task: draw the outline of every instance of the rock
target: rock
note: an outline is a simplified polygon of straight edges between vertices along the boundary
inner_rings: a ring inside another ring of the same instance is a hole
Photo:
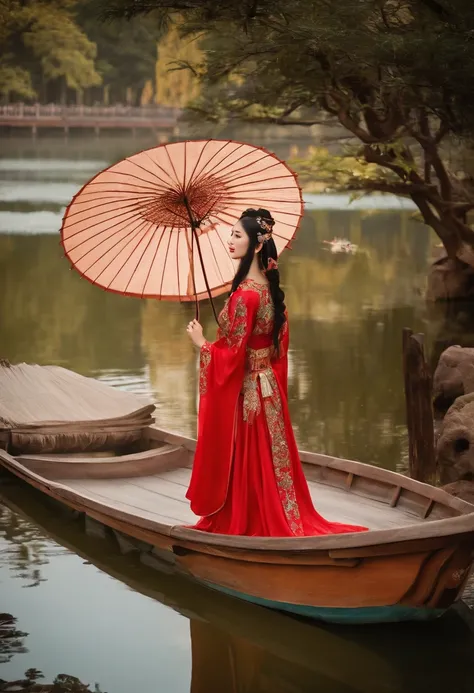
[[[438,259],[432,264],[428,279],[426,298],[431,301],[460,300],[470,300],[474,299],[474,268],[455,258],[450,258],[445,256]]]
[[[451,346],[441,354],[433,379],[433,399],[435,414],[435,418],[442,418],[458,397],[474,392],[474,348],[463,347],[459,346]]]
[[[466,395],[459,397],[449,409],[442,424],[436,447],[436,459],[438,468],[440,472],[440,480],[443,485],[462,480],[474,482],[474,392]]]
[[[464,481],[459,481],[448,484],[441,488],[452,495],[468,502],[474,505],[474,481]]]

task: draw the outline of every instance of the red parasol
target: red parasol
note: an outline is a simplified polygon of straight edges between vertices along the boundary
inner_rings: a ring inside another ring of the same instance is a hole
[[[303,211],[302,195],[294,173],[277,157],[263,148],[228,140],[201,140],[165,144],[133,155],[99,173],[80,190],[66,210],[61,231],[61,241],[66,255],[76,270],[89,281],[109,291],[139,297],[181,301],[196,301],[218,295],[229,289],[236,268],[228,253],[226,241],[233,226],[244,209],[249,207],[269,209],[276,222],[273,236],[279,253],[288,246],[298,227]]]

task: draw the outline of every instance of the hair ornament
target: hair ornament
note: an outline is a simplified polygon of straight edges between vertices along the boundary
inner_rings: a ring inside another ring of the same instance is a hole
[[[257,233],[257,240],[259,243],[263,243],[267,241],[271,238],[272,230],[272,225],[263,218],[259,216],[255,218],[258,224],[262,229],[266,233]]]
[[[267,272],[273,270],[278,270],[278,265],[277,261],[273,258],[269,258],[267,264],[267,266],[265,272]]]

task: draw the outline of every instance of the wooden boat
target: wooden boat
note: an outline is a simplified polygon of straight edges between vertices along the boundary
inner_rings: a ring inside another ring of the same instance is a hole
[[[429,637],[421,636],[419,628],[372,626],[331,626],[313,623],[236,599],[209,589],[185,577],[155,556],[151,545],[128,537],[99,523],[76,512],[58,512],[58,504],[31,487],[10,482],[0,487],[0,502],[59,544],[135,591],[159,602],[190,620],[193,676],[206,667],[210,675],[217,669],[215,680],[205,690],[227,690],[222,685],[222,669],[228,665],[239,684],[232,689],[243,689],[250,662],[258,660],[266,670],[264,690],[288,690],[281,682],[292,681],[292,690],[313,690],[379,693],[381,680],[387,690],[420,693],[420,679],[424,690],[460,690],[465,688],[469,672],[474,670],[474,615],[462,602],[446,617],[431,625]],[[237,659],[243,666],[235,672],[234,649],[241,655]],[[20,541],[21,526],[15,517],[16,539]],[[456,661],[456,668],[445,666],[448,661]],[[208,667],[209,660],[219,663],[217,667]],[[29,525],[24,527],[31,537]]]
[[[58,543],[135,591],[163,604],[191,621],[191,637],[193,648],[193,671],[201,665],[199,653],[205,649],[212,633],[219,633],[221,644],[232,646],[232,642],[245,640],[248,649],[263,651],[274,659],[283,660],[292,673],[292,681],[296,681],[303,671],[310,676],[313,687],[319,680],[325,690],[329,680],[344,689],[360,693],[379,693],[380,680],[393,682],[394,691],[398,688],[398,672],[385,657],[389,658],[394,650],[392,640],[380,655],[373,651],[380,646],[380,637],[369,639],[367,643],[360,644],[360,628],[355,629],[354,637],[347,637],[348,627],[342,627],[342,632],[332,632],[329,626],[313,624],[286,614],[241,601],[207,588],[181,575],[150,552],[151,546],[141,541],[130,539],[87,518],[84,524],[79,517],[75,521],[63,512],[59,516],[55,502],[49,503],[39,491],[10,484],[0,488],[0,502],[34,525]],[[463,620],[458,617],[451,622],[450,635],[459,630]],[[205,628],[196,636],[196,624],[200,624]],[[224,690],[216,686],[208,687],[207,691]],[[212,658],[217,663],[216,651]],[[21,528],[15,523],[17,533]],[[375,628],[369,628],[371,636]],[[430,658],[434,652],[430,646]],[[445,638],[441,638],[446,648]]]
[[[73,457],[65,455],[12,455],[0,449],[0,463],[14,474],[50,496],[114,529],[153,545],[155,555],[207,586],[233,596],[261,605],[329,622],[358,623],[425,620],[439,616],[462,596],[474,559],[474,506],[441,490],[415,481],[396,473],[361,463],[302,451],[301,457],[316,507],[329,519],[369,526],[370,532],[298,538],[270,538],[216,535],[199,532],[188,527],[196,521],[185,498],[191,470],[195,441],[154,427],[145,428],[138,451],[113,457]]]

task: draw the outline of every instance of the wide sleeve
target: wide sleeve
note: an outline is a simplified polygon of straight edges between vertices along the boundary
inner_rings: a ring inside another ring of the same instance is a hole
[[[238,399],[242,386],[245,370],[246,348],[248,340],[253,330],[259,303],[259,296],[257,292],[246,290],[237,290],[231,297],[220,317],[220,326],[218,339],[213,343],[206,342],[201,348],[199,385],[200,395],[198,422],[198,438],[191,479],[187,497],[191,502],[191,508],[196,515],[203,516],[210,515],[218,511],[225,502],[232,460]]]
[[[287,400],[288,398],[288,359],[289,337],[289,331],[288,316],[280,331],[279,348],[279,354],[272,361],[272,367],[280,386],[280,390],[284,395]]]

